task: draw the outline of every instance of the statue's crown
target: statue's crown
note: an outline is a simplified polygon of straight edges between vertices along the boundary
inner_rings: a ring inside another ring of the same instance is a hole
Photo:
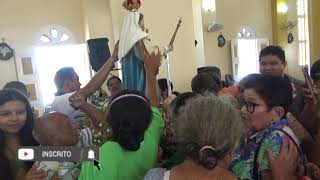
[[[141,5],[141,1],[139,0],[124,0],[123,4],[122,4],[124,8],[128,10],[129,11],[133,12],[138,10],[139,9]]]

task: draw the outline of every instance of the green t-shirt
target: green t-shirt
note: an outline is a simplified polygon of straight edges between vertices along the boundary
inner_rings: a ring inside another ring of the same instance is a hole
[[[80,175],[79,180],[141,180],[148,171],[149,169],[153,168],[155,164],[157,159],[158,149],[158,145],[164,129],[164,124],[161,113],[158,108],[152,107],[153,116],[150,124],[144,135],[144,140],[141,142],[140,147],[137,151],[127,151],[121,148],[121,146],[116,142],[108,141],[101,146],[99,150],[100,167],[101,167],[100,171],[94,166],[92,162],[84,162],[82,166]]]

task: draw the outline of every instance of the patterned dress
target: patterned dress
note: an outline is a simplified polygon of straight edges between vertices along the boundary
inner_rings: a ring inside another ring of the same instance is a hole
[[[254,179],[254,175],[253,171],[254,167],[254,161],[256,153],[258,153],[256,162],[257,166],[256,168],[258,172],[257,175],[260,176],[262,172],[270,170],[267,155],[267,150],[272,150],[273,155],[279,155],[282,143],[287,139],[291,141],[293,139],[297,144],[301,144],[288,126],[288,119],[281,119],[269,125],[266,129],[262,131],[258,131],[254,132],[250,131],[246,133],[241,137],[239,145],[234,152],[233,156],[233,160],[229,168],[233,173],[241,179]],[[289,133],[290,137],[287,135]],[[285,131],[286,133],[282,132]]]

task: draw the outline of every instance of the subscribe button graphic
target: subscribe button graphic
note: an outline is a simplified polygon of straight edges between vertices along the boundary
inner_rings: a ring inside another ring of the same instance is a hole
[[[56,161],[63,162],[67,161],[74,162],[80,162],[84,160],[99,160],[99,148],[97,147],[91,147],[81,148],[70,146],[35,146],[31,147],[22,147],[18,149],[18,158],[19,160],[28,161]]]
[[[34,150],[31,148],[20,148],[18,151],[18,159],[21,160],[33,160],[34,158]]]

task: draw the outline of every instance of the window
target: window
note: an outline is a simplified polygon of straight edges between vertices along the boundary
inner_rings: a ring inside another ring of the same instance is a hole
[[[267,47],[265,46],[269,45],[269,40],[264,38],[256,38],[254,30],[249,26],[247,25],[242,25],[239,31],[236,35],[235,39],[231,40],[232,62],[232,67],[234,79],[238,82],[243,78],[249,74],[255,73],[259,73],[259,54],[262,48]]]
[[[216,9],[216,5],[215,0],[203,0],[202,3],[203,9],[206,11],[210,12],[214,12]]]
[[[35,50],[35,58],[37,63],[38,75],[38,80],[41,94],[42,104],[45,106],[51,103],[54,99],[54,95],[57,90],[56,90],[54,82],[54,78],[55,74],[60,68],[65,67],[73,67],[79,76],[81,84],[85,85],[89,82],[90,78],[90,67],[87,55],[87,49],[86,44],[80,44],[76,45],[65,45],[47,46],[37,47]]]
[[[308,17],[308,0],[297,0],[297,4],[298,24],[298,40],[299,58],[299,65],[305,65],[310,66],[310,53],[309,36]]]
[[[44,107],[52,103],[55,97],[54,95],[56,91],[54,80],[55,73],[62,67],[73,67],[75,71],[78,75],[81,83],[83,85],[87,84],[91,77],[90,66],[88,56],[87,48],[86,44],[75,44],[70,31],[63,27],[56,25],[43,28],[43,32],[38,35],[40,41],[39,46],[35,47],[34,54],[36,64],[37,72],[37,77],[36,77],[39,89],[41,105]]]
[[[40,37],[40,41],[43,43],[56,43],[54,44],[65,42],[69,40],[70,38],[68,34],[69,33],[64,32],[61,30],[57,28],[51,28],[48,34],[42,34]]]
[[[251,39],[255,38],[255,34],[250,26],[244,25],[245,26],[241,26],[240,29],[240,30],[237,35],[239,37],[237,38],[244,39]]]
[[[239,39],[238,42],[238,53],[239,59],[238,70],[238,74],[236,80],[239,80],[245,77],[246,75],[259,72],[259,64],[257,60],[257,39]]]

